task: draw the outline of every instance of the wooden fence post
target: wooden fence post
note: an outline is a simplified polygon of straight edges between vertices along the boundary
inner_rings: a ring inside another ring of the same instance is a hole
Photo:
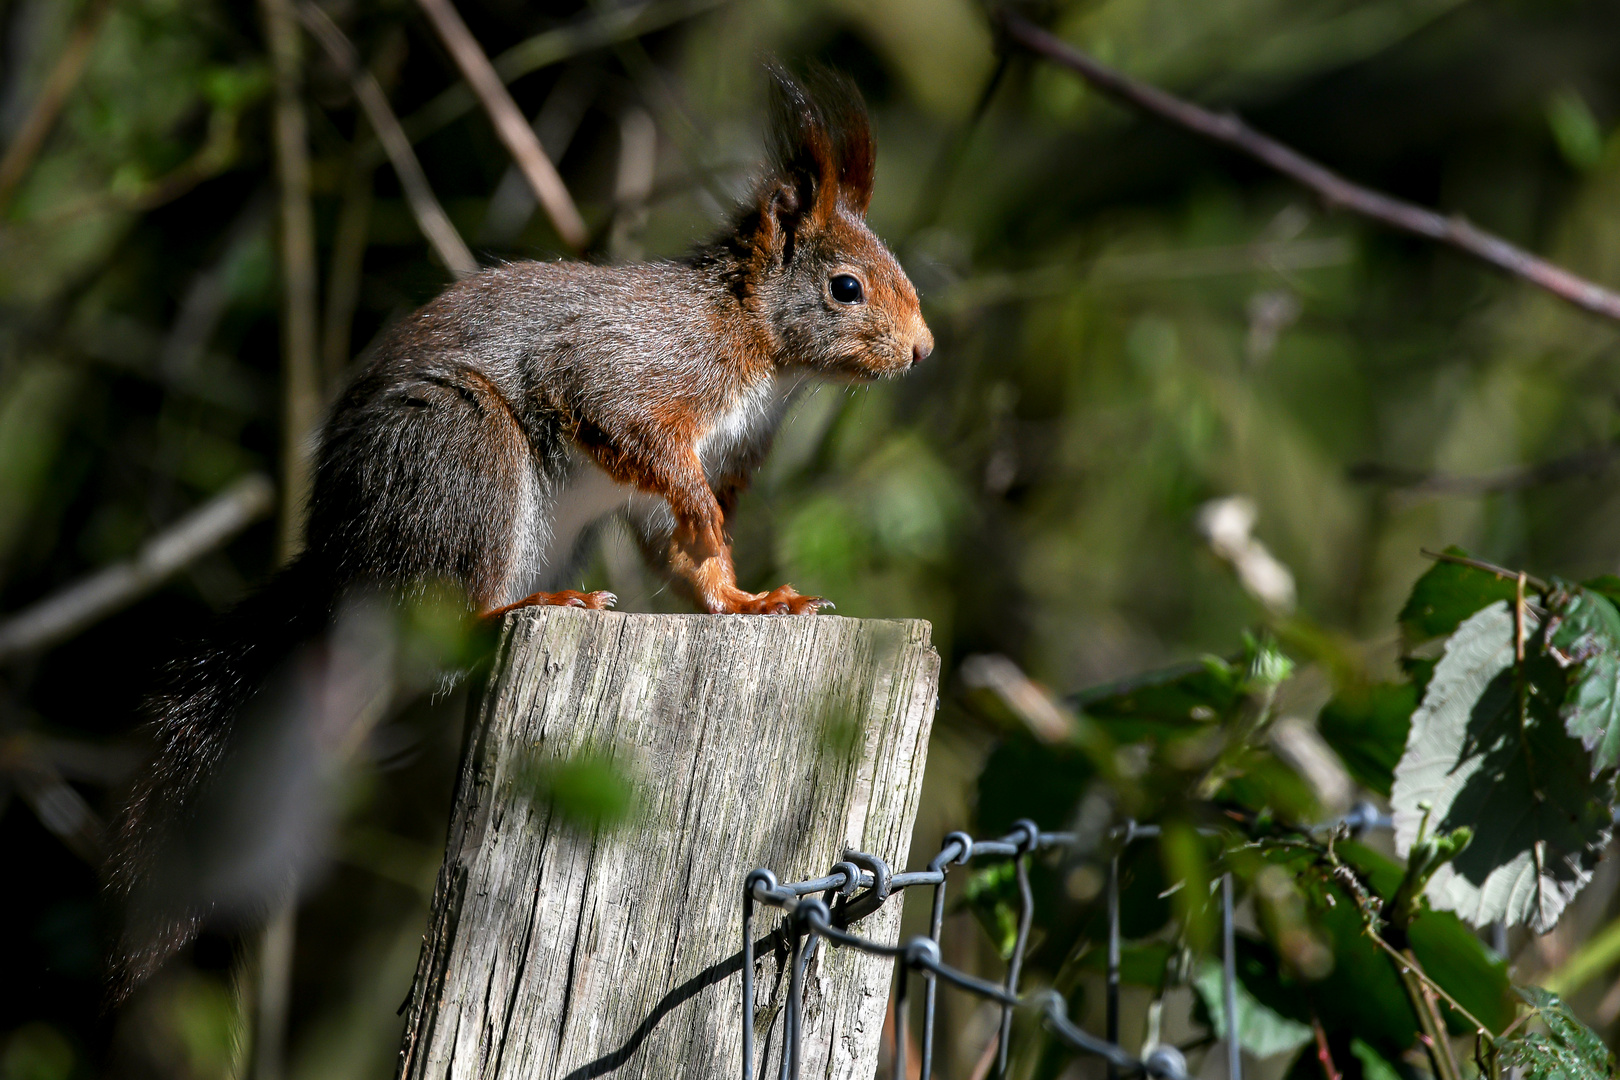
[[[661,616],[546,608],[509,615],[493,669],[472,707],[445,858],[410,1002],[398,1076],[411,1080],[540,1080],[720,1078],[741,1076],[741,887],[748,870],[767,866],[785,882],[825,875],[849,845],[903,866],[909,844],[937,694],[938,664],[926,622],[809,617]],[[805,980],[803,1076],[872,1077],[893,963],[823,946]],[[628,824],[596,832],[567,822],[524,778],[581,755],[608,756],[633,785],[635,809]],[[785,939],[777,935],[756,954],[755,1076],[772,1078],[781,1048]],[[855,924],[863,935],[892,943],[898,934],[899,904],[890,904]],[[764,936],[780,919],[763,911],[755,935]]]

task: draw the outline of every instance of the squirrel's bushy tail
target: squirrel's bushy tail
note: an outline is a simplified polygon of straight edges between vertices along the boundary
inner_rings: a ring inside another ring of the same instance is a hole
[[[199,803],[239,738],[239,717],[274,671],[304,642],[320,634],[332,611],[332,601],[318,573],[305,561],[284,568],[267,586],[209,625],[204,638],[161,672],[158,689],[144,702],[151,753],[113,824],[104,872],[109,893],[119,910],[120,927],[109,962],[111,1003],[116,1004],[195,937],[209,913],[206,892],[192,876],[205,852],[179,850],[196,844]]]

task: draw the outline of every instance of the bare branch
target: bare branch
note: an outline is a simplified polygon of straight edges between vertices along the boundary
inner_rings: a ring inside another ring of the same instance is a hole
[[[577,252],[588,242],[588,230],[563,181],[530,126],[517,107],[500,76],[449,0],[418,0],[493,122],[497,133],[522,170],[562,240]]]
[[[1002,11],[999,17],[1010,40],[1079,74],[1091,85],[1111,97],[1204,138],[1246,154],[1314,192],[1329,208],[1342,208],[1395,229],[1439,242],[1527,281],[1572,304],[1609,319],[1620,320],[1620,293],[1574,274],[1456,216],[1447,216],[1350,182],[1318,162],[1253,129],[1232,114],[1217,114],[1114,70],[1012,12]]]
[[[289,561],[301,543],[303,511],[312,476],[310,437],[317,426],[321,405],[317,333],[317,274],[308,139],[302,100],[302,43],[292,11],[292,0],[260,0],[274,80],[273,142],[280,201],[280,262],[282,323],[282,379],[280,560]]]
[[[297,16],[347,79],[390,160],[415,220],[442,263],[458,278],[469,276],[479,270],[478,263],[432,191],[416,155],[376,78],[360,62],[353,44],[321,9],[308,0],[303,0],[296,7]],[[362,162],[356,162],[357,171],[366,168]]]
[[[1479,476],[1465,476],[1366,462],[1351,465],[1347,473],[1351,480],[1399,489],[1403,497],[1477,496],[1525,490],[1583,476],[1597,475],[1609,469],[1620,455],[1620,444],[1608,444],[1586,449],[1541,463]]]
[[[91,0],[74,25],[66,45],[46,79],[38,97],[0,160],[0,211],[4,210],[45,143],[70,93],[82,75],[99,30],[112,5],[110,0]]]
[[[586,52],[652,32],[716,8],[730,0],[657,0],[605,9],[585,19],[538,34],[510,48],[493,59],[492,64],[500,78],[508,84],[525,75]],[[419,140],[451,123],[478,105],[478,99],[465,83],[454,84],[401,122],[412,141]],[[375,144],[365,147],[366,160],[377,161]]]
[[[195,559],[216,548],[272,510],[275,500],[274,486],[264,475],[252,473],[148,541],[133,558],[104,568],[0,622],[0,663],[59,644],[138,599]]]

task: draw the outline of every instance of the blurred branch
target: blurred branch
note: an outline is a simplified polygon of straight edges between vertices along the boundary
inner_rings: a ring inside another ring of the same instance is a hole
[[[1546,581],[1535,576],[1512,570],[1486,561],[1452,553],[1448,551],[1436,552],[1422,547],[1419,554],[1436,561],[1465,566],[1493,574],[1503,580],[1517,580],[1522,576],[1526,584],[1537,591],[1544,594],[1550,591],[1550,586]]]
[[[45,829],[91,866],[101,865],[104,837],[104,823],[80,793],[68,783],[64,772],[103,786],[121,782],[136,761],[126,749],[77,740],[46,738],[16,723],[15,715],[0,724],[0,813],[4,807],[3,793],[13,789],[28,805]]]
[[[528,122],[518,109],[502,79],[449,0],[417,0],[493,122],[499,137],[517,162],[564,243],[577,252],[585,247],[589,233],[569,192]]]
[[[494,58],[492,65],[503,83],[510,83],[525,75],[574,56],[652,32],[711,10],[731,0],[661,0],[607,10],[579,21],[531,37]],[[478,98],[465,83],[449,87],[401,123],[411,141],[421,140],[478,106]],[[366,150],[376,162],[374,145]]]
[[[1348,181],[1328,168],[1246,125],[1234,115],[1214,113],[1110,68],[1016,14],[1004,10],[998,15],[1008,39],[1073,71],[1108,96],[1197,135],[1243,153],[1314,192],[1328,207],[1345,209],[1392,228],[1441,243],[1530,282],[1577,307],[1620,322],[1620,294],[1573,273],[1455,216],[1450,217]]]
[[[419,162],[377,79],[360,64],[354,45],[321,9],[308,0],[301,0],[295,10],[299,18],[348,80],[370,123],[386,151],[415,220],[442,263],[459,279],[478,271],[478,263],[435,196]],[[368,165],[357,156],[355,169],[366,172]]]
[[[322,334],[322,375],[329,392],[341,385],[350,357],[354,314],[358,306],[364,260],[367,247],[374,186],[374,171],[360,164],[356,154],[351,152],[333,240],[327,277],[327,292]]]
[[[1566,998],[1577,992],[1591,980],[1602,974],[1620,958],[1620,919],[1616,919],[1593,932],[1569,957],[1539,980],[1541,986]]]
[[[550,159],[560,162],[577,134],[586,113],[601,91],[602,75],[592,64],[574,64],[566,68],[550,88],[531,125]],[[537,203],[520,168],[513,162],[507,168],[489,198],[478,235],[481,244],[504,248],[514,244],[532,217]]]
[[[258,1005],[254,1043],[253,1080],[282,1080],[285,1075],[285,1057],[292,970],[296,937],[296,898],[290,897],[277,904],[260,938],[258,961]]]
[[[973,654],[963,659],[959,674],[966,687],[991,691],[1024,725],[1035,738],[1046,745],[1061,745],[1074,741],[1083,722],[1033,681],[1009,658],[997,654]]]
[[[619,116],[620,151],[614,191],[614,213],[610,228],[607,248],[610,259],[621,262],[638,260],[643,255],[638,238],[648,219],[647,201],[651,193],[655,177],[657,142],[657,131],[652,116],[640,106],[628,106]]]
[[[56,645],[133,602],[195,559],[226,542],[244,528],[269,513],[274,503],[274,487],[266,476],[252,473],[148,541],[131,560],[108,566],[0,622],[0,662]]]
[[[1474,496],[1525,490],[1574,478],[1599,474],[1609,469],[1620,454],[1620,444],[1612,443],[1590,448],[1544,462],[1480,476],[1464,476],[1369,462],[1353,464],[1348,470],[1348,477],[1353,481],[1399,489],[1402,495],[1411,498],[1436,497],[1449,495]]]
[[[1001,50],[996,64],[978,97],[969,119],[956,133],[945,140],[928,173],[913,211],[907,235],[913,235],[938,218],[952,179],[960,167],[975,134],[1005,77],[1010,64],[1010,54]]]
[[[0,159],[0,215],[4,212],[17,188],[42,149],[70,93],[83,74],[94,42],[101,26],[112,5],[111,0],[90,0],[79,16],[71,31],[65,47],[43,84],[39,96]]]
[[[202,182],[223,173],[237,161],[240,148],[238,133],[241,121],[241,110],[217,108],[210,115],[207,135],[203,145],[190,157],[170,171],[151,180],[132,185],[116,184],[108,189],[80,197],[43,211],[25,224],[37,228],[46,228],[89,215],[117,211],[151,211],[188,193]]]
[[[309,440],[317,425],[320,407],[317,330],[317,276],[309,152],[301,94],[302,72],[301,39],[293,12],[293,0],[260,0],[273,72],[275,90],[273,136],[277,176],[280,187],[283,385],[282,415],[280,561],[289,561],[297,550],[302,533],[301,520],[311,473]]]
[[[717,203],[725,207],[731,200],[731,194],[719,180],[709,163],[714,157],[713,140],[686,106],[665,75],[661,72],[639,40],[631,40],[615,46],[615,54],[636,85],[644,101],[659,114],[665,129],[690,170]]]
[[[104,840],[104,824],[82,795],[67,783],[48,763],[33,761],[16,769],[11,777],[18,793],[31,808],[42,825],[89,865],[97,867],[101,866]]]
[[[1344,265],[1353,257],[1350,243],[1340,237],[1262,242],[1105,255],[1088,264],[1061,264],[1016,271],[989,273],[953,282],[930,307],[949,312],[960,312],[1008,301],[1037,299],[1063,295],[1077,286],[1110,287],[1269,271],[1281,274]]]

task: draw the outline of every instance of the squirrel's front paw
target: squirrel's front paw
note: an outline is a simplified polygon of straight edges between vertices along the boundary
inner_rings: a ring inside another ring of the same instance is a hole
[[[731,613],[745,614],[786,615],[815,614],[823,609],[832,610],[835,606],[833,602],[824,598],[801,595],[788,584],[774,590],[749,597],[738,603]]]

